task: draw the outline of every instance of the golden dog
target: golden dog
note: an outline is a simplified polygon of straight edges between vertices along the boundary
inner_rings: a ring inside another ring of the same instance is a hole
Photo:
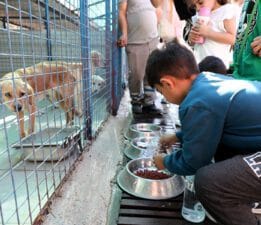
[[[49,89],[55,94],[54,98],[59,101],[59,105],[66,112],[66,124],[68,125],[73,124],[74,115],[80,116],[80,113],[74,108],[74,93],[76,77],[73,73],[74,70],[65,62],[42,62],[33,66],[16,70],[12,73],[9,73],[3,76],[0,81],[0,87],[2,90],[2,96],[3,102],[11,111],[16,112],[19,119],[19,127],[20,135],[23,139],[26,135],[24,128],[24,112],[26,109],[29,113],[29,120],[28,135],[34,131],[36,108],[35,98],[39,95],[46,94]],[[81,64],[73,65],[80,68]]]

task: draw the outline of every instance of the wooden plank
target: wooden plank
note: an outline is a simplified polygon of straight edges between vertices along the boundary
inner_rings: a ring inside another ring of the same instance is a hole
[[[132,208],[134,207],[138,209],[139,208],[148,208],[159,209],[163,210],[163,209],[167,210],[172,209],[177,210],[181,208],[181,204],[177,202],[168,202],[167,200],[163,202],[161,201],[144,200],[128,199],[122,199],[121,204],[121,208]]]
[[[179,201],[183,201],[183,194],[180,194],[180,195],[173,198],[168,199],[164,200],[151,200],[153,201],[157,201],[161,202],[159,201],[164,202],[168,201],[170,202],[175,201],[175,202]],[[144,199],[134,196],[131,195],[125,192],[122,193],[122,198],[125,199],[131,199],[144,200]]]
[[[163,211],[153,210],[129,209],[120,209],[120,210],[119,214],[121,218],[122,216],[135,217],[145,217],[162,218],[177,218],[175,219],[181,218],[181,214],[180,210],[174,211]]]
[[[195,223],[191,223],[181,218],[180,219],[162,218],[149,218],[131,217],[127,217],[121,216],[123,217],[119,217],[118,222],[117,224],[120,225],[195,225]],[[197,223],[197,225],[216,225],[216,223],[214,223],[211,221],[207,219],[205,221],[201,223]]]
[[[149,218],[131,217],[119,217],[118,224],[119,225],[185,225],[184,221],[182,220],[176,220],[165,218],[166,219],[160,218]]]

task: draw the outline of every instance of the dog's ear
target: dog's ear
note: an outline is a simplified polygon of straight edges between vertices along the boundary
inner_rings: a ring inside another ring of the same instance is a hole
[[[32,87],[28,84],[26,84],[26,88],[29,100],[29,104],[32,105],[34,104],[34,91]]]

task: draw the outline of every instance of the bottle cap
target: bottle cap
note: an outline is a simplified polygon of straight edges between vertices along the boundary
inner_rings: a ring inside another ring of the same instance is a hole
[[[201,7],[198,13],[199,16],[210,16],[211,11],[209,7]]]

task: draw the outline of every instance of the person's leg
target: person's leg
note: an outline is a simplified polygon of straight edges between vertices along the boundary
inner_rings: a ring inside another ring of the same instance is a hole
[[[141,62],[140,61],[140,49],[142,49],[142,45],[130,44],[126,47],[127,58],[128,60],[128,83],[130,94],[131,99],[131,103],[133,107],[133,112],[140,113],[142,112],[142,107],[144,95],[143,92],[143,85],[144,73],[140,73]]]
[[[230,159],[226,160],[206,166],[198,170],[195,177],[195,187],[198,198],[208,212],[220,223],[226,225],[261,225],[260,219],[261,218],[251,212],[252,206],[254,202],[261,202],[261,165],[259,161],[259,167],[256,171],[259,171],[259,175],[254,172],[244,159],[244,156],[237,156]],[[261,159],[261,151],[259,154],[259,160]],[[252,159],[253,163],[254,159]]]
[[[155,90],[151,88],[148,84],[147,80],[145,78],[145,69],[148,57],[151,51],[151,43],[144,44],[139,44],[133,45],[135,44],[128,45],[126,50],[128,58],[129,74],[129,83],[130,95],[132,100],[133,112],[136,113],[140,113],[140,111],[135,109],[138,105],[142,105],[142,113],[148,113],[156,115],[161,115],[161,111],[157,109],[154,105],[154,101],[156,97]],[[157,39],[153,40],[153,45],[156,45]]]
[[[147,60],[152,51],[156,49],[159,42],[158,38],[156,38],[152,40],[145,46],[144,47],[144,56],[145,54],[144,61],[144,97],[144,104],[145,106],[149,106],[154,105],[155,100],[156,98],[156,94],[155,89],[154,89],[149,85],[145,71]]]

